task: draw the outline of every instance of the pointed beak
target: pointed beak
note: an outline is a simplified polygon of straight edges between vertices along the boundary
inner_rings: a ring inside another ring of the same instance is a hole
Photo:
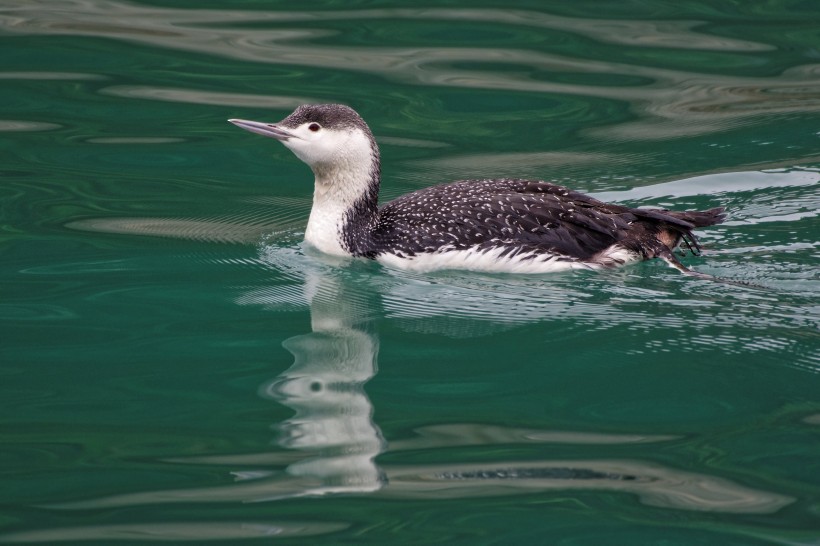
[[[295,136],[286,130],[274,124],[238,119],[228,119],[229,122],[245,130],[282,141],[285,141],[291,138]]]

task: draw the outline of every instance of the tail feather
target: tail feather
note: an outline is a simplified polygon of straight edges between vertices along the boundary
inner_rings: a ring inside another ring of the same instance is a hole
[[[697,238],[693,233],[694,229],[721,223],[725,218],[723,206],[703,211],[690,210],[686,211],[677,211],[661,209],[632,209],[631,212],[640,218],[649,221],[657,227],[656,236],[661,243],[670,249],[674,248],[682,242],[693,254],[698,255],[701,251]],[[659,252],[652,253],[657,256]]]

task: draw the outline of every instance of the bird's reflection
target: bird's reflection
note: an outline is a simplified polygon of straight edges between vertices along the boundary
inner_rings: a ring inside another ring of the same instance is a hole
[[[377,367],[378,337],[368,330],[367,311],[360,299],[345,297],[343,280],[327,275],[309,275],[304,287],[311,311],[311,333],[288,338],[282,345],[294,355],[294,365],[261,388],[261,394],[295,410],[295,415],[278,425],[279,437],[278,442],[283,448],[300,451],[307,457],[288,465],[287,473],[308,479],[316,484],[307,486],[302,494],[315,494],[349,492],[368,492],[381,489],[385,477],[373,460],[385,447],[384,439],[372,419],[373,407],[364,390],[364,384],[375,375]]]
[[[291,248],[273,248],[269,263],[299,283],[260,288],[243,293],[236,303],[274,309],[310,304],[311,331],[282,342],[295,359],[290,367],[260,387],[261,395],[294,410],[294,415],[275,426],[280,450],[166,459],[166,463],[215,465],[230,470],[237,480],[227,485],[135,492],[68,503],[60,508],[86,509],[162,503],[217,502],[254,502],[333,494],[367,495],[395,499],[444,499],[514,495],[553,491],[615,491],[637,496],[643,505],[709,512],[771,514],[795,499],[776,493],[748,487],[718,476],[690,472],[638,459],[610,459],[611,447],[632,445],[638,454],[646,454],[641,445],[677,441],[678,437],[666,435],[597,433],[527,428],[476,423],[442,423],[416,428],[410,437],[394,438],[388,446],[374,420],[374,408],[365,391],[365,384],[376,375],[379,340],[370,318],[382,316],[401,287],[411,286],[413,296],[420,296],[423,287],[439,296],[435,306],[431,300],[424,315],[428,320],[455,313],[477,288],[471,285],[461,290],[457,284],[438,288],[433,284],[373,275],[367,265],[329,263]],[[601,454],[600,458],[554,459],[549,457],[532,459],[498,458],[493,445],[578,445]],[[461,447],[479,450],[489,447],[482,455],[470,460],[401,465],[400,453]],[[376,456],[388,450],[395,456],[390,464],[378,465]],[[420,309],[409,309],[411,315],[419,315]]]

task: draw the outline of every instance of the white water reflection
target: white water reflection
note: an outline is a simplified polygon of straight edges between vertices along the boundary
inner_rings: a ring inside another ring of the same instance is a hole
[[[0,535],[0,541],[19,543],[51,543],[85,541],[106,541],[110,544],[117,544],[123,541],[157,542],[196,541],[196,543],[221,540],[242,540],[264,538],[290,538],[321,535],[341,531],[349,526],[345,524],[307,521],[303,522],[238,522],[226,521],[220,522],[186,521],[170,522],[161,522],[67,527],[17,532]]]
[[[631,202],[652,199],[690,197],[690,196],[739,193],[789,187],[820,187],[820,170],[803,168],[777,170],[716,173],[651,185],[635,187],[622,191],[598,192],[594,194],[595,198],[606,201]],[[820,195],[809,194],[805,197],[820,199]],[[809,208],[815,208],[813,203],[808,203]]]
[[[22,132],[45,131],[49,131],[62,128],[62,125],[46,122],[42,122],[23,120],[6,120],[0,119],[0,132]]]
[[[640,461],[574,460],[551,460],[525,464],[520,461],[495,462],[490,464],[468,464],[395,468],[387,474],[392,487],[384,491],[384,495],[405,498],[436,499],[495,496],[550,491],[578,491],[582,490],[613,491],[636,494],[643,504],[658,507],[710,512],[749,514],[772,513],[794,501],[794,498],[745,487],[724,479],[697,473],[686,472]]]
[[[179,88],[168,88],[144,86],[113,86],[103,89],[101,93],[113,96],[155,100],[193,104],[281,109],[291,110],[302,104],[321,102],[317,99],[304,96],[256,95],[237,93],[217,92]]]
[[[287,229],[286,225],[270,218],[258,221],[253,221],[245,215],[243,217],[191,218],[122,218],[93,218],[66,223],[67,228],[83,231],[163,237],[197,240],[205,242],[245,244],[254,242],[264,234]]]
[[[364,384],[375,375],[379,339],[363,327],[362,315],[369,311],[355,309],[358,300],[346,297],[338,279],[329,276],[318,278],[309,274],[306,284],[307,300],[311,302],[311,332],[285,340],[283,346],[295,356],[295,363],[261,389],[263,395],[295,410],[296,414],[276,427],[279,433],[278,444],[284,448],[299,451],[304,457],[288,466],[285,472],[309,481],[299,494],[309,495],[376,491],[384,485],[384,478],[373,459],[386,448],[381,433],[372,420],[373,407],[364,391]],[[314,300],[315,292],[325,292],[329,298]]]
[[[310,27],[313,23],[343,19],[438,20],[450,23],[483,22],[561,30],[605,43],[615,43],[638,48],[671,48],[726,52],[764,52],[774,48],[770,45],[697,32],[697,21],[659,21],[578,19],[537,12],[464,9],[402,9],[331,11],[196,10],[149,6],[102,0],[36,0],[0,8],[0,29],[8,33],[102,37],[258,63],[371,73],[407,84],[517,91],[594,97],[626,102],[640,118],[632,122],[590,130],[590,134],[607,139],[658,139],[709,133],[749,123],[763,115],[820,113],[820,65],[814,63],[788,68],[779,74],[763,78],[677,70],[626,62],[610,62],[588,58],[576,58],[535,50],[470,47],[396,47],[386,43],[369,47],[329,45],[315,41],[334,32]],[[532,71],[628,77],[651,83],[639,85],[599,85],[545,81],[532,77]],[[484,64],[468,69],[469,63],[495,63],[523,68],[515,71],[489,71]],[[167,94],[162,88],[152,90],[141,87],[137,93],[166,100]],[[190,92],[192,102],[197,102],[198,91],[174,90],[177,99]],[[264,104],[258,97],[250,96],[248,104]],[[241,97],[233,96],[228,103],[241,102]]]
[[[613,491],[636,496],[644,505],[682,510],[744,514],[770,514],[794,501],[791,497],[739,484],[727,479],[635,459],[613,460],[607,456],[613,446],[632,446],[638,454],[645,444],[648,459],[657,445],[681,439],[672,435],[622,434],[566,431],[468,423],[443,424],[419,428],[412,436],[385,441],[375,420],[378,414],[366,392],[366,383],[376,375],[379,338],[371,329],[370,320],[379,314],[379,291],[363,293],[362,286],[372,286],[372,278],[364,272],[339,267],[339,263],[316,258],[292,265],[302,276],[301,299],[311,310],[311,332],[285,340],[284,345],[294,356],[294,364],[259,389],[263,396],[293,409],[296,414],[277,425],[279,449],[264,453],[243,453],[170,459],[173,464],[202,464],[228,468],[237,480],[231,485],[147,491],[83,500],[52,507],[66,509],[105,509],[146,504],[176,503],[273,502],[299,497],[313,497],[337,494],[386,498],[439,500],[444,499],[580,491]],[[587,456],[583,459],[542,459],[528,460],[496,458],[493,446],[546,445],[583,445]],[[478,450],[480,462],[453,462],[453,455],[444,455],[448,462],[405,465],[379,463],[378,456],[383,453],[438,451],[456,447]],[[277,291],[255,290],[238,297],[238,304],[278,308]],[[60,540],[54,532],[44,535],[30,534],[30,541]],[[286,305],[294,304],[294,293],[285,293]],[[601,457],[592,457],[597,447]]]
[[[36,71],[10,72],[0,72],[0,80],[90,80],[100,80],[105,78],[99,75],[93,74],[70,72],[48,72]],[[0,6],[0,13],[2,13],[2,9]]]

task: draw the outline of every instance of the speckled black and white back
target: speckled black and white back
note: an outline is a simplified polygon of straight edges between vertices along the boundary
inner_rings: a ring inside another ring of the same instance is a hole
[[[648,211],[603,203],[583,194],[548,182],[517,179],[495,179],[491,180],[468,180],[432,187],[400,197],[381,208],[372,239],[374,256],[395,266],[424,270],[440,267],[478,269],[487,271],[540,272],[574,268],[605,267],[657,256],[667,248],[657,237],[661,230],[681,230],[680,236],[691,236],[692,224],[664,211]]]

